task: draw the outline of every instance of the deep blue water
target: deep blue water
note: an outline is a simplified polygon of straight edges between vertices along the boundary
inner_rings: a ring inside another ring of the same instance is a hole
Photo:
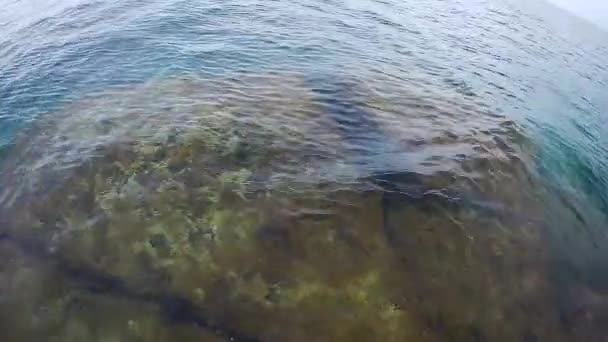
[[[89,95],[158,80],[186,77],[219,78],[241,73],[268,74],[289,71],[304,75],[314,94],[328,95],[321,85],[342,79],[378,85],[370,80],[384,79],[401,88],[403,93],[440,94],[455,101],[477,106],[513,121],[526,139],[526,149],[534,165],[531,175],[541,181],[548,192],[576,214],[585,230],[572,230],[566,225],[559,230],[564,242],[558,249],[576,254],[595,242],[601,256],[608,256],[604,243],[608,239],[608,133],[608,33],[541,0],[334,0],[228,0],[224,1],[134,0],[115,1],[105,0],[3,0],[0,13],[0,148],[10,152],[16,135],[41,118],[51,116],[62,107]],[[375,130],[362,112],[352,111],[338,114],[355,117],[354,132]],[[473,118],[462,115],[459,119],[463,128],[477,125]],[[327,106],[341,104],[340,100],[328,100]],[[586,236],[581,240],[573,239],[577,235]]]

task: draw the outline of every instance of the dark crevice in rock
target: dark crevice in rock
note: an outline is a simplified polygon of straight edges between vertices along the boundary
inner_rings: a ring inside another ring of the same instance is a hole
[[[130,285],[122,278],[78,264],[57,253],[53,253],[43,242],[36,239],[4,232],[0,234],[0,242],[7,243],[17,248],[27,255],[41,261],[49,263],[58,273],[65,277],[79,288],[93,294],[107,295],[124,298],[132,301],[156,305],[167,322],[173,324],[190,324],[210,332],[228,341],[243,342],[256,342],[260,340],[230,327],[223,322],[219,322],[207,317],[203,309],[185,297],[170,292],[157,289],[137,289]]]

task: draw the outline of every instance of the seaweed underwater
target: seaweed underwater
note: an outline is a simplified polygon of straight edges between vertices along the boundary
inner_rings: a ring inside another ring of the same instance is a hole
[[[0,196],[0,252],[15,263],[2,269],[0,285],[8,297],[20,289],[22,294],[1,302],[5,328],[14,340],[51,336],[61,341],[86,339],[179,340],[280,341],[446,341],[568,340],[578,331],[566,329],[555,300],[560,294],[550,282],[550,251],[544,247],[546,235],[542,194],[518,189],[535,189],[523,151],[526,147],[513,124],[495,116],[487,120],[492,128],[481,127],[465,134],[455,123],[462,114],[486,115],[447,99],[428,103],[418,97],[381,96],[349,81],[324,84],[322,90],[293,75],[241,75],[240,81],[170,80],[129,90],[120,98],[104,94],[79,102],[28,130],[5,159]],[[402,157],[423,154],[422,164],[403,170]],[[433,128],[431,136],[419,137],[426,116]],[[32,283],[55,283],[47,290]],[[128,110],[112,112],[119,104]]]

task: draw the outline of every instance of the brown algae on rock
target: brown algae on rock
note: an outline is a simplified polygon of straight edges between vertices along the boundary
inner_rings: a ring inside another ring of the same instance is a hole
[[[51,120],[29,130],[33,142],[22,140],[5,164],[1,208],[2,224],[0,252],[15,262],[2,269],[1,284],[6,300],[0,302],[3,327],[11,340],[49,340],[191,341],[500,341],[567,340],[572,337],[562,329],[547,273],[549,255],[544,245],[543,209],[538,194],[513,190],[529,185],[521,144],[508,139],[515,133],[509,125],[495,132],[501,141],[484,136],[483,129],[468,133],[457,129],[423,133],[424,119],[409,112],[449,111],[453,103],[436,100],[427,106],[413,106],[414,99],[374,96],[358,88],[359,103],[391,140],[407,152],[398,158],[419,154],[411,172],[374,173],[341,157],[342,145],[351,133],[334,120],[299,75],[245,75],[240,89],[229,80],[174,80],[136,87],[117,98],[102,94],[72,105]],[[120,113],[110,110],[118,103],[129,109]],[[454,119],[448,115],[444,126]]]

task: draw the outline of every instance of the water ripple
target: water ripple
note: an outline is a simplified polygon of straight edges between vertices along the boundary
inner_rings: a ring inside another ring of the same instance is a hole
[[[137,215],[118,219],[151,234],[149,248],[125,235],[130,229],[116,229],[106,243],[122,251],[94,257],[84,252],[83,261],[121,274],[123,250],[155,251],[154,257],[178,257],[166,250],[169,243],[199,243],[179,252],[194,259],[223,250],[201,248],[202,236],[241,242],[253,237],[255,247],[239,245],[244,256],[214,255],[231,270],[205,287],[211,309],[200,316],[218,317],[218,322],[197,325],[217,327],[219,337],[242,335],[230,323],[211,298],[221,288],[247,287],[249,292],[233,294],[261,301],[265,310],[288,292],[292,297],[349,295],[348,286],[369,286],[352,298],[374,319],[421,317],[416,323],[442,340],[551,340],[555,333],[567,340],[590,340],[606,330],[604,321],[590,313],[605,312],[604,281],[592,275],[605,258],[608,191],[607,89],[608,79],[606,33],[543,2],[480,0],[462,1],[328,0],[199,2],[180,0],[75,1],[9,0],[0,12],[0,151],[3,161],[0,177],[0,225],[43,229],[45,249],[82,253],[81,249],[60,244],[82,233],[74,222],[103,231],[119,225],[100,214],[112,202],[117,212],[131,208]],[[324,270],[313,254],[296,241],[313,241],[326,258],[344,267],[374,263],[375,271],[406,288],[408,301],[396,290],[393,298],[383,298],[389,291],[374,291],[375,272],[343,282],[330,274],[299,288],[304,279],[283,279],[275,272],[310,262],[318,267],[298,275]],[[167,261],[167,274],[143,267],[162,284],[149,296],[130,285],[104,291],[163,308],[166,317],[181,317],[163,298],[183,298],[160,294],[165,287],[183,291],[168,274],[185,281],[187,267],[176,271]],[[221,213],[211,218],[199,215],[226,200],[225,211],[239,209],[239,216],[255,212],[256,231],[235,232],[239,237],[216,237],[218,225],[239,226]],[[152,218],[167,213],[169,226],[188,227],[189,237],[163,236]],[[0,242],[22,246],[31,239],[17,228],[0,234]],[[208,183],[237,195],[228,198],[202,197]],[[90,198],[90,185],[120,179],[99,198]],[[49,251],[40,254],[61,269],[64,259]],[[176,202],[160,208],[153,200],[166,193]],[[59,272],[81,287],[89,281],[64,270]],[[138,177],[112,179],[129,164]],[[344,292],[322,289],[329,282],[348,284]],[[255,295],[269,278],[274,281],[262,300]],[[93,270],[81,271],[93,279],[116,279]],[[268,341],[285,340],[287,335],[265,331]],[[394,278],[401,268],[409,270],[407,281]],[[344,252],[351,260],[322,249],[329,243],[337,243],[327,250]],[[258,271],[269,260],[283,264]],[[538,304],[538,312],[526,310],[528,302]],[[383,332],[399,329],[383,321]],[[471,294],[480,294],[484,301],[469,301]],[[141,173],[139,162],[155,168]],[[21,248],[26,257],[37,259],[27,248]],[[184,149],[206,153],[185,156]],[[444,268],[456,259],[462,267]],[[411,304],[417,309],[406,313],[401,309]],[[445,303],[475,312],[457,311]],[[133,154],[146,157],[133,163]],[[257,271],[246,273],[243,264]],[[283,316],[297,320],[298,313]],[[195,295],[205,297],[198,286]]]

